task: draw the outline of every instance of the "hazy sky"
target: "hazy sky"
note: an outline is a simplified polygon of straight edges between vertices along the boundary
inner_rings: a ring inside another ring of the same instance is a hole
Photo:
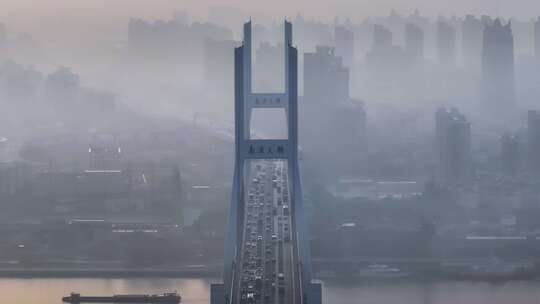
[[[90,30],[106,30],[107,28],[125,26],[126,19],[132,16],[138,16],[146,18],[168,18],[174,10],[185,10],[201,17],[206,17],[207,6],[218,5],[227,5],[239,7],[248,13],[254,14],[264,12],[278,16],[292,16],[299,12],[307,16],[331,18],[335,15],[349,15],[354,19],[369,15],[386,15],[393,8],[403,13],[411,12],[416,8],[420,9],[424,14],[431,15],[443,14],[448,15],[462,15],[468,13],[510,16],[522,18],[529,18],[540,15],[540,0],[269,0],[265,1],[255,0],[0,0],[0,21],[6,22],[11,28],[17,31],[37,32],[42,31],[68,31],[74,28]]]

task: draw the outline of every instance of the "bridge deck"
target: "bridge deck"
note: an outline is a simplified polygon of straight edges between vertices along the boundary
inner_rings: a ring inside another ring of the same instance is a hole
[[[284,161],[260,161],[252,163],[256,164],[251,170],[253,179],[249,181],[246,191],[246,203],[244,213],[244,225],[238,271],[235,276],[236,280],[234,286],[238,287],[233,293],[235,298],[233,303],[257,303],[287,304],[295,302],[295,293],[294,252],[290,206],[288,172]]]

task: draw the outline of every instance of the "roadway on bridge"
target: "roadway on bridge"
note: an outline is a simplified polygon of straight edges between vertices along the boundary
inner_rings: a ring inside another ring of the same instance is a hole
[[[245,198],[244,225],[238,271],[235,276],[236,281],[234,285],[238,287],[234,293],[234,303],[259,304],[285,304],[294,303],[295,282],[293,262],[292,228],[289,193],[289,179],[285,161],[254,161],[249,175],[251,179],[247,183]]]

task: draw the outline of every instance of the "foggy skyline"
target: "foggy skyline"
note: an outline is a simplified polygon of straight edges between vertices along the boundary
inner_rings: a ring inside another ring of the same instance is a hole
[[[31,32],[39,37],[43,36],[67,34],[74,35],[85,33],[108,32],[113,35],[125,28],[126,20],[131,17],[138,17],[156,19],[168,17],[172,11],[183,10],[198,18],[206,19],[208,15],[208,8],[212,6],[228,6],[240,9],[245,15],[255,17],[265,15],[278,19],[285,16],[294,17],[299,13],[308,18],[331,20],[336,16],[345,16],[355,20],[371,16],[387,16],[394,8],[398,13],[406,15],[411,14],[417,9],[424,15],[434,17],[441,15],[447,16],[471,14],[481,15],[483,14],[528,20],[540,14],[540,2],[533,0],[506,1],[502,0],[459,0],[450,2],[442,0],[416,0],[412,1],[386,0],[377,1],[376,5],[366,0],[355,1],[351,0],[319,1],[298,0],[294,1],[275,0],[270,3],[235,0],[224,1],[212,0],[197,1],[191,0],[180,1],[170,0],[51,0],[1,0],[0,20],[8,24],[13,30],[21,32]],[[246,20],[238,20],[239,24]]]
[[[8,286],[2,296],[19,304],[80,303],[85,297],[111,301],[111,294],[172,304],[187,303],[234,304],[348,303],[366,297],[374,304],[449,304],[457,295],[464,303],[489,304],[495,298],[502,303],[529,304],[540,288],[540,0],[299,0],[295,1],[191,0],[0,0],[0,153],[0,286]],[[194,285],[162,281],[166,277],[197,279]],[[388,298],[396,288],[408,295]]]

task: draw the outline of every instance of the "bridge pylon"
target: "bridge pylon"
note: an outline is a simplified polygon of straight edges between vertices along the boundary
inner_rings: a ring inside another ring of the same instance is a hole
[[[252,89],[252,29],[251,21],[244,24],[244,37],[243,44],[235,49],[234,55],[235,69],[234,75],[235,89],[235,164],[224,257],[223,284],[214,284],[211,288],[211,304],[237,304],[234,295],[237,285],[241,260],[242,238],[246,200],[246,179],[249,175],[250,161],[255,160],[285,160],[288,167],[288,180],[291,214],[291,224],[293,252],[294,294],[294,304],[304,303],[315,304],[321,303],[321,285],[312,282],[311,258],[303,200],[298,157],[298,52],[292,43],[292,23],[284,21],[285,92],[271,93],[254,93]],[[287,139],[251,139],[251,118],[253,109],[277,108],[285,110],[287,125]]]

